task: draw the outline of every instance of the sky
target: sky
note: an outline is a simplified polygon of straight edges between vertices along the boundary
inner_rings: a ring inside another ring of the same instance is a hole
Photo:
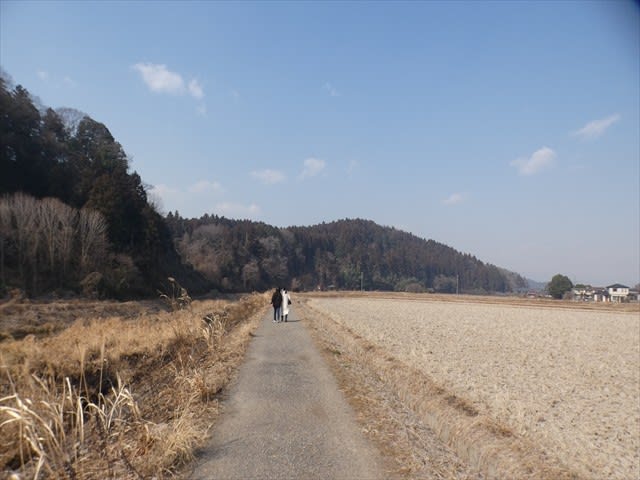
[[[262,221],[279,227],[310,225],[347,218],[364,218],[440,242],[543,283],[559,272],[576,283],[636,285],[640,280],[640,6],[632,1],[270,2],[157,1],[43,2],[0,0],[0,67],[49,107],[74,107],[106,125],[124,149],[160,210],[190,217],[212,214]]]

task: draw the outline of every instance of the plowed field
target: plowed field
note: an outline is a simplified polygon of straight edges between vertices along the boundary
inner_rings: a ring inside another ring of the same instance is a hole
[[[611,478],[627,480],[640,478],[640,316],[637,311],[627,312],[534,306],[464,302],[423,301],[414,299],[352,298],[309,298],[309,305],[378,347],[382,355],[390,355],[425,374],[435,383],[479,413],[479,418],[489,418],[519,438],[524,439],[564,465],[580,477],[594,479]]]

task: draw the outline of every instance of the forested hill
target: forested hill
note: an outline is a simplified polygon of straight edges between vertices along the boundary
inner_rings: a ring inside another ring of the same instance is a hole
[[[150,205],[140,175],[130,171],[128,158],[122,147],[113,137],[105,125],[77,112],[71,124],[53,109],[38,109],[28,91],[19,86],[12,88],[0,77],[0,292],[11,287],[18,287],[33,295],[61,289],[122,298],[154,294],[172,275],[194,290],[210,287],[199,274],[183,264],[175,249],[165,221]]]
[[[131,169],[128,157],[106,126],[75,110],[37,108],[29,92],[19,86],[12,88],[0,76],[0,297],[7,288],[20,287],[32,296],[56,290],[70,290],[87,294],[123,298],[155,294],[173,276],[192,293],[202,293],[208,290],[233,291],[265,290],[281,284],[294,289],[326,288],[411,291],[466,292],[470,293],[505,292],[525,286],[523,277],[484,263],[442,244],[364,220],[345,220],[308,227],[277,228],[263,223],[231,220],[207,215],[199,219],[184,219],[176,212],[163,217],[150,205],[141,177]]]
[[[471,255],[461,253],[443,244],[388,227],[383,227],[367,220],[344,220],[307,227],[276,228],[259,222],[230,220],[223,217],[205,215],[199,219],[184,219],[177,212],[168,214],[166,219],[181,255],[210,281],[226,290],[265,290],[277,285],[286,285],[293,289],[335,288],[340,289],[360,289],[361,285],[368,290],[422,291],[455,292],[457,287],[464,293],[506,292],[526,287],[526,280],[518,275],[482,262]]]

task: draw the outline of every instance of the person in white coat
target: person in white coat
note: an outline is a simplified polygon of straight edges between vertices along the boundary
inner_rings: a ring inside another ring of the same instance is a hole
[[[285,322],[289,321],[288,320],[289,306],[291,302],[290,297],[290,295],[287,290],[283,288],[282,291],[282,311],[281,315]]]

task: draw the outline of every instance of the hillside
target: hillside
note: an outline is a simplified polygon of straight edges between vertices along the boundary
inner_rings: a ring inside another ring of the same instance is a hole
[[[0,77],[0,230],[0,291],[17,286],[32,296],[56,290],[83,292],[88,294],[121,298],[149,295],[162,288],[168,276],[175,277],[193,291],[204,291],[208,286],[203,278],[182,262],[174,247],[164,219],[150,206],[142,180],[138,174],[129,170],[129,160],[121,145],[114,139],[106,126],[87,116],[68,109],[59,112],[36,105],[30,93],[21,86],[10,88],[6,80]]]
[[[306,227],[277,228],[259,222],[230,220],[223,217],[205,215],[199,219],[183,219],[177,212],[168,214],[166,218],[181,256],[210,281],[225,290],[265,290],[277,285],[288,285],[294,289],[353,289],[411,291],[464,292],[469,293],[510,292],[526,286],[526,280],[519,275],[482,262],[474,257],[432,240],[426,240],[391,227],[383,227],[371,221],[359,219],[348,219]]]
[[[307,227],[278,228],[257,222],[232,220],[207,214],[199,219],[183,219],[176,211],[163,218],[148,201],[146,189],[140,176],[131,170],[128,155],[103,124],[78,111],[66,108],[55,110],[41,106],[21,85],[13,88],[0,77],[0,177],[0,291],[17,286],[32,296],[58,290],[69,290],[93,296],[124,298],[153,295],[165,285],[168,276],[174,277],[192,293],[203,293],[212,289],[228,292],[266,290],[282,284],[294,289],[349,289],[483,293],[515,291],[527,285],[522,277],[459,252],[443,244],[365,220],[343,220]]]

